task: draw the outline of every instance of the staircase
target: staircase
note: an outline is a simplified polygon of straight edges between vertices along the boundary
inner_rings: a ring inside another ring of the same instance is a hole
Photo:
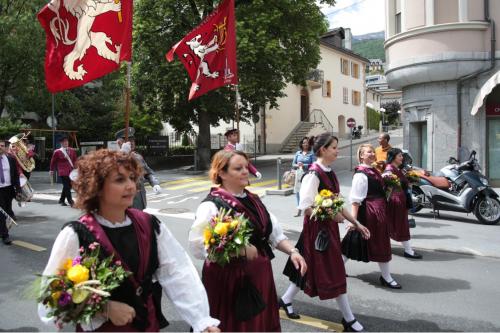
[[[285,139],[282,144],[280,151],[282,153],[291,153],[296,152],[299,148],[299,143],[303,137],[307,136],[311,130],[317,126],[321,126],[324,130],[333,134],[333,126],[321,109],[314,109],[309,115],[305,121],[300,121]]]

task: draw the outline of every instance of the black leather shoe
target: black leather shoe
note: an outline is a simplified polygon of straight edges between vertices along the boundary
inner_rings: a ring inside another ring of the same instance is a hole
[[[418,254],[415,251],[413,255],[406,252],[404,252],[404,257],[414,259],[422,259],[422,255]]]
[[[357,322],[357,320],[355,319],[349,322],[347,322],[343,317],[341,322],[344,328],[344,332],[361,332],[357,330],[355,330],[352,326],[353,324]]]
[[[6,245],[10,245],[12,244],[12,240],[8,237],[4,238],[3,237],[2,242]]]
[[[69,206],[64,202],[63,202],[59,204],[62,206]]]
[[[381,275],[379,279],[381,284],[381,285],[392,289],[401,289],[402,287],[401,285],[394,280],[387,282]],[[396,282],[396,284],[392,284],[392,282]]]
[[[292,305],[291,303],[285,304],[283,300],[280,297],[278,304],[279,302],[279,305],[285,312],[288,318],[293,319],[300,319],[300,315],[294,312],[289,312],[287,307]]]

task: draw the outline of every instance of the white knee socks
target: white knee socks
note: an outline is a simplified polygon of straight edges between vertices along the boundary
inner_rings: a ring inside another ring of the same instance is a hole
[[[349,302],[347,296],[348,295],[344,293],[335,298],[336,301],[345,321],[349,322],[355,319],[355,318],[350,307]],[[357,321],[352,325],[353,330],[359,331],[363,330],[363,326]]]
[[[390,273],[390,269],[389,262],[378,262],[379,267],[381,272],[381,274],[385,281],[391,284],[392,285],[396,285],[396,282],[392,277]]]
[[[414,255],[414,252],[410,244],[410,241],[405,241],[401,242],[404,248],[404,251],[409,254],[412,255]]]
[[[294,298],[300,290],[300,289],[296,284],[292,283],[291,283],[288,288],[284,295],[283,294],[282,299],[285,304],[292,303],[294,299]],[[294,312],[293,310],[293,306],[288,306],[287,308],[289,312]]]

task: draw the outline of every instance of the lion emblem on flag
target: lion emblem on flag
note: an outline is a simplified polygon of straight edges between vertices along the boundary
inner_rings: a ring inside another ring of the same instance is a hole
[[[116,13],[121,17],[121,5],[120,0],[50,0],[49,7],[56,15],[50,23],[50,29],[56,41],[56,46],[62,43],[65,45],[74,45],[72,51],[65,56],[63,66],[65,74],[72,80],[82,80],[87,73],[82,63],[75,69],[75,62],[83,59],[88,49],[92,46],[96,48],[98,55],[106,59],[119,63],[121,45],[114,44],[110,37],[105,32],[97,31],[92,31],[93,24],[97,16],[111,11]],[[68,37],[69,29],[69,21],[60,18],[61,1],[65,9],[78,20],[76,37],[73,40]],[[114,46],[115,52],[107,45]]]

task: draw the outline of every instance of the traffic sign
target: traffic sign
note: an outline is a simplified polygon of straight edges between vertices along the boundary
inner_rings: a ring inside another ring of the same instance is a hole
[[[351,128],[355,127],[356,126],[356,122],[354,118],[348,118],[346,122],[348,127]]]

